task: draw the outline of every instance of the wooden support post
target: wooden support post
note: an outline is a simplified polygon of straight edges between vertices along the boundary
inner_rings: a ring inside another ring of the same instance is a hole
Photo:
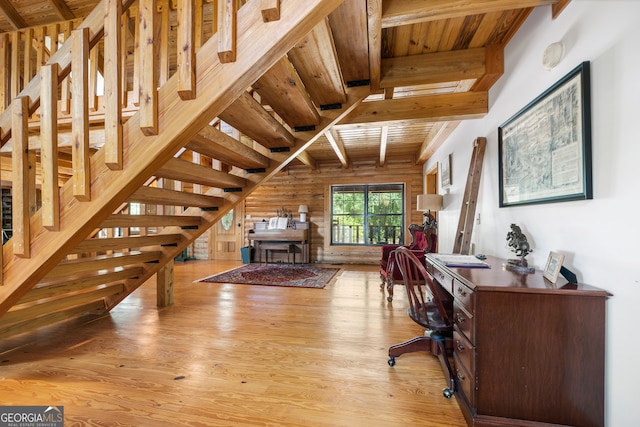
[[[379,91],[380,87],[381,52],[382,40],[382,0],[368,0],[367,2],[369,45],[369,57],[370,87],[373,92]]]
[[[58,139],[57,126],[58,77],[59,67],[57,63],[41,67],[40,121],[42,182],[42,225],[53,232],[59,230],[59,199],[58,176],[58,150],[57,143]]]
[[[122,30],[121,26],[122,6],[120,0],[107,0],[104,30],[104,67],[105,71],[104,82],[105,91],[104,95],[105,113],[105,163],[110,169],[117,170],[122,169],[123,142],[122,129],[122,63],[127,63],[122,57]]]
[[[54,55],[57,51],[58,50],[59,32],[59,24],[55,24],[49,25],[47,28],[47,32],[49,36],[51,41],[49,50],[50,54],[50,57]]]
[[[160,19],[159,52],[160,69],[159,72],[159,86],[162,86],[169,78],[169,41],[170,25],[169,21],[170,15],[170,11],[169,0],[159,0]]]
[[[6,33],[1,33],[0,36],[0,114],[6,109],[8,100],[9,93],[8,76],[9,64],[10,64],[8,55],[9,53],[9,48],[8,37]]]
[[[174,279],[174,261],[172,260],[165,264],[157,273],[157,307],[166,307],[174,303],[174,295],[173,291]]]
[[[36,185],[29,182],[28,135],[28,119],[29,97],[20,97],[13,100],[12,105],[12,198],[12,222],[13,233],[12,238],[14,255],[28,258],[30,254],[30,228],[29,203],[30,185]]]
[[[28,28],[24,30],[23,45],[24,52],[23,61],[23,65],[24,69],[23,74],[23,79],[22,88],[27,87],[26,86],[33,76],[32,60],[33,56],[32,42],[33,38],[33,28]]]
[[[78,200],[87,201],[91,199],[91,181],[89,135],[88,92],[88,69],[89,47],[89,28],[73,30],[72,41],[72,70],[73,74],[72,85],[72,142],[73,186],[73,194]]]
[[[202,46],[204,39],[204,24],[203,26],[204,19],[204,15],[203,0],[194,0],[194,48],[196,51]]]
[[[20,50],[20,31],[13,31],[11,38],[11,72],[10,95],[10,101],[16,98],[20,92],[20,58],[19,54]]]
[[[222,63],[227,63],[236,61],[237,9],[237,4],[236,0],[218,0],[218,57]]]
[[[157,79],[157,63],[153,41],[154,39],[156,23],[155,19],[156,11],[156,0],[140,0],[139,5],[139,32],[138,41],[140,64],[139,91],[140,115],[140,128],[145,135],[157,135],[158,131]]]
[[[60,101],[61,106],[60,108],[62,113],[67,114],[71,113],[70,101],[71,75],[69,75],[61,82],[61,86]],[[63,37],[63,44],[71,37],[72,26],[71,22],[66,22],[64,26]]]
[[[97,81],[98,79],[99,43],[90,50],[89,57],[89,72],[88,103],[88,107],[90,111],[94,112],[98,110]]]
[[[178,86],[177,91],[180,98],[184,100],[195,99],[196,95],[195,90],[195,52],[193,40],[194,39],[193,16],[194,0],[179,0],[177,13],[178,17],[178,25],[181,29],[177,35],[177,44],[178,48],[177,57],[177,62]]]
[[[47,61],[45,54],[45,27],[37,27],[34,32],[34,47],[36,50],[36,74],[40,69]]]
[[[125,108],[128,104],[127,81],[128,76],[127,69],[127,65],[129,61],[130,54],[128,53],[127,44],[129,33],[128,25],[130,17],[130,13],[128,9],[124,12],[124,15],[121,19],[121,34],[120,41],[121,39],[120,53],[121,59],[118,60],[121,68],[120,73],[121,79],[121,83],[120,87],[121,91],[121,105]]]
[[[138,11],[138,16],[134,20],[134,32],[133,36],[134,42],[133,69],[133,75],[131,99],[131,103],[135,106],[139,106],[140,98],[140,93],[139,89],[140,85],[141,61],[140,37],[139,39],[141,25],[140,18],[140,11]]]

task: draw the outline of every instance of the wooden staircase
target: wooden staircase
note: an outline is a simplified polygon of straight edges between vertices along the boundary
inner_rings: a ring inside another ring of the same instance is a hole
[[[174,259],[179,253],[262,183],[269,179],[309,146],[369,94],[369,86],[345,88],[343,102],[325,110],[308,101],[314,124],[292,132],[300,123],[281,123],[246,90],[260,80],[263,87],[269,84],[266,76],[277,81],[290,48],[299,40],[326,26],[326,16],[342,2],[338,0],[249,0],[236,11],[225,0],[211,3],[178,0],[174,18],[180,25],[169,25],[169,1],[104,0],[83,22],[64,25],[64,44],[45,46],[46,37],[32,43],[28,32],[10,37],[11,57],[7,53],[8,39],[0,40],[0,57],[11,58],[10,76],[4,76],[11,95],[0,118],[0,144],[3,176],[10,169],[13,193],[13,235],[0,252],[0,338],[21,333],[50,323],[90,313],[104,314]],[[196,37],[212,4],[217,4],[218,27],[206,42]],[[255,140],[249,145],[223,132],[217,125],[221,119]],[[104,74],[104,96],[96,96],[96,72]],[[58,29],[45,28],[35,33],[58,35]],[[144,214],[131,214],[132,206],[145,206]],[[171,40],[184,49],[168,49]],[[144,40],[159,40],[159,49]],[[260,128],[250,127],[256,123],[267,123]],[[41,202],[35,199],[39,189]]]

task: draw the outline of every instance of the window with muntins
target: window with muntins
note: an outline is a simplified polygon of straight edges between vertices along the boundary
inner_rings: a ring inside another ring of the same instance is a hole
[[[404,241],[404,184],[368,184],[366,185],[336,185],[331,187],[331,245],[367,245],[400,244]]]

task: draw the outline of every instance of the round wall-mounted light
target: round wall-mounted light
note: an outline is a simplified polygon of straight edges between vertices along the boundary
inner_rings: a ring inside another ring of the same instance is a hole
[[[545,50],[543,54],[542,63],[545,70],[552,70],[559,63],[562,58],[564,51],[564,46],[562,42],[556,42],[549,45]]]

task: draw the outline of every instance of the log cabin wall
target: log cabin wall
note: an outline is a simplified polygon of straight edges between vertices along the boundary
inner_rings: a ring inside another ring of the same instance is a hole
[[[311,222],[310,257],[311,262],[326,263],[361,264],[378,264],[380,256],[380,248],[376,246],[331,246],[329,222],[330,212],[329,190],[331,185],[344,184],[405,183],[406,203],[405,231],[410,223],[422,223],[422,214],[416,210],[416,197],[423,192],[422,168],[411,161],[386,162],[385,167],[378,167],[374,164],[353,165],[347,170],[337,164],[333,166],[323,166],[318,170],[311,170],[306,166],[290,166],[264,184],[245,200],[245,214],[250,215],[251,219],[245,219],[245,230],[253,229],[253,223],[275,216],[276,210],[284,208],[291,211],[295,220],[299,220],[298,206],[302,204],[308,205],[307,221]],[[405,237],[407,244],[411,239],[407,231]],[[284,259],[286,254],[279,259],[276,254],[273,260]]]

